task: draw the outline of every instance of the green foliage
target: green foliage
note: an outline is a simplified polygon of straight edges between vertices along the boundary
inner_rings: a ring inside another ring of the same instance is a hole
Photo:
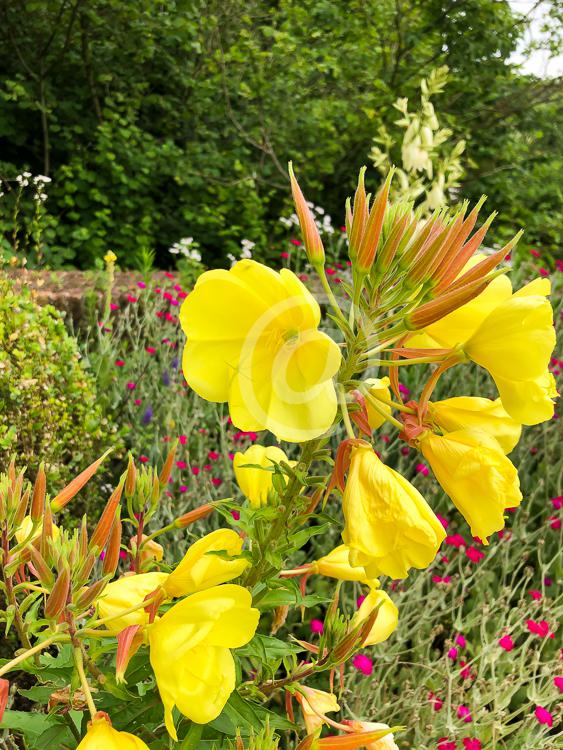
[[[51,306],[39,307],[27,291],[16,291],[8,278],[0,277],[0,462],[6,466],[12,454],[19,454],[21,462],[37,469],[37,456],[41,455],[49,467],[50,474],[56,481],[63,482],[79,467],[83,467],[93,461],[113,440],[115,429],[102,412],[97,400],[95,382],[82,366],[76,341],[67,333],[62,316]]]
[[[504,1],[472,0],[446,8],[438,1],[397,3],[392,0],[310,0],[273,3],[214,0],[207,1],[99,0],[66,3],[0,0],[0,104],[1,171],[4,193],[14,188],[14,178],[24,168],[53,177],[44,236],[44,256],[53,266],[70,262],[88,268],[111,246],[126,266],[138,266],[144,247],[157,249],[157,265],[170,264],[167,248],[189,234],[201,243],[207,265],[214,265],[229,252],[237,255],[242,237],[256,242],[260,255],[275,248],[280,235],[279,216],[288,204],[287,159],[293,158],[312,197],[336,217],[380,125],[388,127],[397,118],[393,105],[398,96],[414,98],[420,78],[441,65],[448,65],[452,76],[440,103],[441,117],[457,139],[467,139],[473,164],[463,187],[473,195],[494,194],[506,227],[527,221],[529,241],[554,246],[558,227],[549,214],[559,195],[554,171],[546,172],[561,149],[557,123],[556,82],[521,75],[508,60],[527,27]]]

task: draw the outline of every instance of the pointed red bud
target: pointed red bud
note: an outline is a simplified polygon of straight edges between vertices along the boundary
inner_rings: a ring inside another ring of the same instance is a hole
[[[174,441],[168,454],[160,474],[159,478],[160,486],[165,487],[168,483],[168,481],[171,475],[178,443],[178,440]]]
[[[96,472],[103,461],[111,451],[111,448],[76,477],[52,500],[51,505],[53,512],[58,512],[75,496]]]
[[[181,516],[174,521],[174,525],[179,528],[185,528],[196,521],[208,517],[214,510],[214,506],[210,504],[204,504]]]
[[[118,566],[121,546],[122,531],[121,516],[120,509],[118,508],[114,519],[109,538],[103,563],[103,574],[113,576]]]
[[[54,584],[54,575],[41,554],[33,545],[29,545],[28,550],[33,568],[33,572],[36,576],[43,586],[50,587]]]
[[[76,606],[78,613],[88,608],[97,600],[104,590],[107,584],[107,579],[100,579],[90,586],[81,590],[76,599]]]
[[[91,538],[89,548],[91,550],[95,549],[102,550],[108,540],[111,530],[121,498],[124,482],[123,477],[110,497],[94,531]]]
[[[293,198],[299,222],[308,259],[313,266],[317,266],[324,265],[325,259],[324,247],[322,241],[319,231],[312,213],[309,208],[295,176],[291,161],[288,166]]]
[[[44,509],[46,492],[46,476],[43,463],[41,463],[34,485],[30,514],[33,521],[37,521],[42,517]]]
[[[127,472],[125,482],[125,496],[128,500],[132,497],[135,491],[136,480],[136,476],[137,472],[135,465],[134,460],[131,454],[129,454],[129,458]]]
[[[357,188],[354,197],[353,212],[351,215],[351,224],[349,232],[349,257],[353,261],[357,256],[368,219],[368,210],[367,199],[364,182],[366,168],[365,166],[360,169]]]
[[[376,197],[369,215],[358,251],[355,263],[357,270],[361,273],[369,273],[374,261],[382,231],[392,177],[395,169],[391,168],[383,186]]]
[[[62,612],[66,606],[70,587],[70,570],[64,565],[57,578],[50,593],[47,598],[44,610],[45,617],[49,619],[56,619]]]

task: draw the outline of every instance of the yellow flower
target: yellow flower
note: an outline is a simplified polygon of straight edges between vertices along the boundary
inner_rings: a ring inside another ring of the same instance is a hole
[[[113,264],[117,261],[117,257],[115,253],[114,252],[110,250],[104,256],[104,261],[108,264]]]
[[[553,324],[553,310],[546,296],[551,291],[548,279],[539,279],[525,286],[495,308],[485,319],[463,346],[464,353],[472,360],[489,371],[497,386],[504,407],[513,418],[523,424],[536,424],[553,415],[553,407],[549,409],[548,403],[554,390],[553,382],[548,378],[548,365],[556,340]],[[528,382],[535,399],[519,398],[526,393]]]
[[[146,596],[163,584],[168,577],[167,573],[152,572],[134,575],[124,576],[112,582],[107,585],[98,601],[98,615],[102,618],[112,617],[137,605],[142,603]],[[115,618],[108,622],[105,627],[113,633],[118,633],[125,628],[132,625],[144,625],[148,623],[148,615],[142,607],[135,611]]]
[[[338,579],[338,580],[357,581],[376,587],[379,586],[379,581],[369,579],[363,567],[359,566],[352,566],[350,563],[350,548],[344,544],[337,547],[327,554],[312,564],[315,572],[322,575]]]
[[[364,644],[366,646],[375,645],[383,642],[388,639],[391,634],[396,628],[398,624],[398,609],[394,603],[384,591],[378,590],[371,590],[362,603],[359,609],[354,615],[351,622],[352,627],[355,628],[363,621],[367,619],[373,610],[377,608],[377,617],[373,626]]]
[[[130,733],[116,730],[112,726],[108,718],[100,711],[89,724],[86,735],[78,745],[77,750],[149,750],[148,746],[141,740]]]
[[[251,593],[239,585],[226,584],[192,594],[176,604],[149,628],[150,659],[165,712],[165,724],[172,739],[177,740],[172,714],[175,705],[191,721],[202,724],[212,721],[220,714],[235,686],[235,662],[229,649],[244,646],[255,635],[260,613],[251,607]]]
[[[376,398],[389,401],[391,397],[389,387],[390,381],[388,377],[384,377],[380,379],[368,379],[364,382],[368,387],[370,394]],[[371,429],[374,430],[382,426],[385,421],[385,417],[379,412],[375,410],[368,399],[366,399],[366,406],[369,424]],[[380,401],[381,409],[391,415],[391,407]]]
[[[219,529],[208,534],[192,544],[182,560],[164,581],[163,588],[170,597],[180,597],[215,586],[238,577],[249,564],[245,559],[228,560],[209,552],[225,551],[231,558],[240,555],[243,543],[242,539],[233,529]]]
[[[519,506],[522,498],[517,470],[503,452],[497,440],[484,432],[475,430],[459,430],[440,436],[428,431],[419,436],[419,447],[431,466],[438,481],[470,525],[472,535],[477,536],[486,544],[487,537],[504,527],[504,509]]]
[[[519,441],[521,433],[521,425],[509,416],[504,408],[500,399],[494,401],[484,398],[462,396],[429,403],[429,415],[436,424],[445,431],[451,432],[467,428],[476,429],[487,433],[497,440],[505,454],[510,453]]]
[[[275,446],[266,447],[259,445],[252,445],[244,453],[238,452],[234,456],[233,466],[236,480],[241,490],[250,503],[252,507],[257,508],[268,503],[268,493],[272,488],[273,473],[271,469],[282,461],[294,466],[295,462],[289,462],[287,457],[283,450]],[[249,464],[265,467],[262,469],[244,466]]]
[[[317,329],[320,322],[320,308],[314,298],[291,271],[284,269],[278,273],[252,260],[242,260],[229,270],[215,270],[204,273],[182,306],[180,318],[187,340],[183,356],[183,369],[187,382],[201,396],[209,401],[228,402],[232,422],[243,431],[268,429],[279,438],[292,442],[302,442],[319,436],[331,426],[337,410],[337,401],[332,378],[339,369],[341,358],[340,349],[334,341]]]
[[[357,732],[372,732],[380,730],[388,730],[391,728],[386,724],[382,723],[368,722],[354,720],[346,722],[348,725]],[[390,733],[379,739],[365,745],[366,750],[400,750],[394,740],[394,735]]]
[[[27,538],[29,543],[39,538],[42,532],[42,520],[39,521],[32,536],[33,522],[31,516],[27,515],[22,520],[15,532],[16,541],[19,544],[23,543]],[[53,525],[53,540],[57,540],[60,534],[60,530],[57,526]]]
[[[317,731],[325,722],[322,716],[328,712],[338,711],[341,710],[334,694],[304,686],[300,686],[300,692],[294,694],[301,707],[306,728],[307,734],[310,735]]]
[[[343,509],[345,520],[345,527],[342,534],[343,541],[350,547],[350,564],[364,566],[369,579],[384,574],[396,579],[406,577],[410,567],[424,568],[432,562],[445,535],[444,529],[420,493],[405,478],[381,462],[370,445],[366,443],[352,448],[350,468],[343,496]]]

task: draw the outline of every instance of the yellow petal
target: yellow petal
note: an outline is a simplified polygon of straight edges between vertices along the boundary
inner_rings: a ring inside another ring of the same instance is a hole
[[[343,541],[350,547],[350,564],[364,566],[369,577],[385,574],[393,578],[405,578],[410,567],[424,568],[433,560],[445,535],[444,529],[420,493],[402,476],[382,463],[369,445],[353,448],[350,468],[343,497],[343,509],[345,520],[345,527],[342,534]]]
[[[503,406],[513,418],[526,425],[534,425],[552,419],[555,409],[554,400],[558,395],[554,377],[547,369],[542,375],[532,380],[511,380],[495,375],[494,379],[500,395]]]
[[[366,597],[352,619],[351,625],[355,628],[363,621],[367,619],[373,610],[377,608],[377,617],[373,626],[364,644],[366,646],[375,645],[383,642],[388,639],[391,634],[396,628],[398,624],[398,609],[392,600],[384,591],[378,590],[372,590]]]
[[[275,446],[265,447],[257,444],[250,446],[244,453],[236,452],[233,462],[233,468],[237,482],[241,490],[252,506],[256,508],[266,504],[268,500],[268,495],[272,487],[273,474],[271,468],[282,461],[289,462],[283,450]],[[263,470],[244,465],[255,465],[264,467]]]
[[[42,521],[40,520],[32,536],[30,536],[33,528],[33,521],[30,515],[26,515],[22,520],[15,532],[16,541],[20,544],[24,542],[27,538],[29,542],[38,539],[42,532]],[[53,525],[53,540],[56,541],[60,535],[60,530],[57,526]]]
[[[380,403],[382,410],[391,415],[391,407],[384,403],[385,400],[389,401],[391,397],[389,388],[390,382],[388,376],[380,379],[366,379],[365,384],[368,388],[371,395],[378,399],[384,399]],[[379,412],[374,409],[369,400],[366,399],[366,406],[368,417],[368,422],[372,430],[375,430],[382,426],[385,421],[385,417]],[[413,345],[409,341],[409,346]]]
[[[334,549],[326,555],[317,560],[314,564],[317,573],[341,580],[354,581],[358,581],[375,586],[379,585],[378,581],[368,579],[363,567],[353,567],[350,563],[350,548],[343,544]]]
[[[124,576],[112,582],[107,585],[98,601],[98,613],[101,618],[112,617],[143,602],[146,596],[164,584],[168,577],[166,573],[152,572],[134,575]],[[148,623],[148,615],[142,607],[134,612],[119,616],[107,623],[105,627],[112,632],[117,633],[130,625],[143,625]]]
[[[241,554],[243,539],[234,531],[230,529],[219,529],[208,534],[191,545],[184,557],[168,577],[163,586],[169,596],[176,597],[183,596],[221,584],[239,576],[248,565],[248,561],[241,559],[230,560],[208,553],[213,552],[224,551],[229,555],[234,557]]]
[[[521,433],[521,425],[507,413],[500,399],[494,401],[484,398],[461,396],[430,403],[429,408],[430,417],[445,431],[450,432],[466,428],[479,429],[494,437],[499,443],[505,455],[510,453],[519,441]]]
[[[88,728],[87,733],[78,746],[76,750],[149,750],[148,746],[141,740],[130,733],[116,730],[112,726],[105,718],[95,718],[90,724]]]
[[[503,453],[497,441],[486,433],[473,430],[460,430],[440,436],[427,432],[420,438],[420,449],[430,464],[437,479],[470,526],[472,535],[478,537],[485,542],[490,535],[504,527],[504,512],[506,508],[519,506],[522,498],[517,470]]]
[[[537,378],[544,373],[548,366],[551,354],[555,345],[555,332],[553,326],[553,312],[549,302],[544,296],[532,295],[530,296],[515,296],[500,305],[488,316],[480,327],[464,346],[465,353],[475,362],[488,370],[494,378],[498,376],[506,379],[529,380]]]
[[[325,714],[329,712],[339,711],[340,707],[334,694],[305,686],[301,686],[301,692],[295,694],[301,708],[306,727],[307,734],[312,734],[325,723],[319,714]]]

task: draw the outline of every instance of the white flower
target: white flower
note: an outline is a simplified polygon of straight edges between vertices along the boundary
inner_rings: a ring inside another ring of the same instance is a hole
[[[51,182],[51,178],[47,176],[43,175],[37,175],[33,180],[34,184],[38,184],[40,183],[47,184]]]
[[[288,228],[292,226],[293,224],[292,220],[290,218],[284,217],[280,217],[279,221],[286,227]]]
[[[175,244],[169,248],[169,253],[176,255],[180,253],[180,248],[178,244],[177,243]]]
[[[201,253],[197,250],[193,249],[195,250],[190,251],[186,256],[187,257],[194,261],[200,262],[202,259]]]
[[[325,214],[325,209],[320,206],[315,206],[315,210],[318,214],[322,215]]]
[[[241,245],[243,249],[247,249],[250,250],[254,248],[255,247],[255,243],[247,239],[243,239],[242,241],[241,239]]]

